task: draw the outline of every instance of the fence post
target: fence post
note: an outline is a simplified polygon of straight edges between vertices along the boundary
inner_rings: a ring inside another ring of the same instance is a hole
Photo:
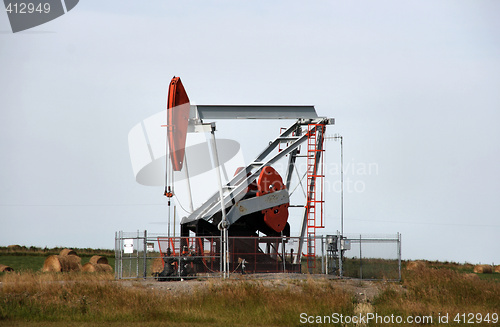
[[[339,255],[339,277],[342,278],[343,278],[343,264],[342,260],[343,256],[342,241],[343,235],[340,235],[339,231],[337,231],[337,239]]]
[[[326,273],[325,272],[325,268],[324,264],[325,260],[324,259],[325,255],[323,254],[325,254],[324,249],[324,242],[323,235],[321,235],[321,247],[322,255],[321,260],[322,274]]]
[[[282,237],[282,255],[283,269],[283,273],[287,272],[286,271],[286,259],[285,255],[286,257],[285,244],[285,239],[283,235]]]
[[[360,257],[360,279],[363,279],[362,262],[362,237],[360,233],[359,241],[360,253],[359,251]]]
[[[144,270],[143,274],[143,278],[146,279],[147,277],[147,230],[144,230],[144,235],[143,250]]]
[[[120,267],[119,274],[119,278],[122,279],[123,277],[123,239],[123,231],[119,231],[119,263]]]
[[[124,254],[123,251],[123,231],[120,231],[119,234],[119,259],[120,269],[119,273],[120,279],[123,279],[124,268],[123,259]]]
[[[115,232],[115,242],[114,246],[115,254],[115,272],[114,270],[115,279],[118,278],[118,270],[116,269],[117,267],[117,263],[118,247],[117,242],[118,238],[116,230]]]
[[[117,251],[115,254],[115,274],[119,280],[120,279],[122,278],[121,271],[121,246],[122,248],[121,239],[121,231],[118,231],[117,234]]]
[[[325,258],[325,274],[327,274],[328,276],[329,272],[328,268],[329,266],[329,252],[328,247],[329,245],[328,244],[326,245],[327,249],[327,254]],[[325,238],[326,242],[327,242],[328,238]]]
[[[136,241],[137,246],[136,251],[136,278],[139,278],[139,246],[140,234],[138,229],[137,232]]]
[[[182,265],[181,257],[182,247],[183,241],[182,243],[182,238],[179,238],[179,248],[177,252],[177,256],[178,264],[177,269],[178,279],[179,277],[182,281],[181,274],[181,263]],[[182,236],[182,231],[181,234]]]
[[[398,272],[399,280],[400,282],[402,278],[401,273],[401,235],[398,231],[397,235],[398,241]]]

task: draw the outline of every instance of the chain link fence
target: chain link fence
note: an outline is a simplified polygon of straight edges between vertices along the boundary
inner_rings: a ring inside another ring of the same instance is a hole
[[[399,233],[395,235],[346,235],[343,241],[342,277],[346,277],[370,280],[378,280],[382,279],[386,280],[397,281],[401,280],[401,236]]]
[[[283,237],[229,237],[229,253],[227,257],[230,274],[280,273],[299,274],[323,274],[333,278],[351,278],[377,280],[401,280],[401,234],[380,236],[374,235],[349,235],[342,237],[338,235],[315,236],[315,238]],[[178,280],[188,278],[222,278],[223,258],[221,254],[221,237],[167,237],[162,234],[148,234],[147,231],[130,233],[120,231],[115,234],[115,278],[120,279],[135,279]],[[308,250],[314,244],[315,256]],[[306,253],[298,254],[300,248],[304,249]]]

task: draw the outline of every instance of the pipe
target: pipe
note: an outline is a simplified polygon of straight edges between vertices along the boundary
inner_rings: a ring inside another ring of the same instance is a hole
[[[211,123],[212,145],[213,155],[213,159],[216,169],[219,187],[219,194],[221,206],[222,219],[218,226],[218,229],[221,230],[222,242],[222,248],[223,278],[229,278],[228,259],[228,223],[223,198],[223,189],[220,168],[216,143],[215,134],[215,123]]]

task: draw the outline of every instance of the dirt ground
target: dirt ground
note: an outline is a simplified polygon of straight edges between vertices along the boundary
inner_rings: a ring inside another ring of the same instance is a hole
[[[172,293],[172,295],[184,295],[196,291],[202,291],[212,286],[224,283],[237,283],[243,281],[250,283],[254,283],[271,288],[281,289],[288,288],[292,290],[297,289],[298,293],[301,290],[300,283],[308,280],[328,280],[322,275],[282,274],[255,274],[253,275],[233,275],[229,280],[222,280],[218,278],[194,279],[188,279],[180,281],[168,281],[160,282],[152,279],[142,280],[121,280],[116,282],[125,287],[135,287],[154,290],[160,290]],[[328,279],[336,286],[347,291],[355,296],[358,303],[370,303],[381,291],[385,284],[383,281],[366,281],[351,279]]]

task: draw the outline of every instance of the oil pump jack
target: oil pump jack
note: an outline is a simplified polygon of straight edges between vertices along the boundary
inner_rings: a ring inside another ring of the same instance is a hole
[[[284,130],[251,162],[245,167],[239,167],[228,183],[220,183],[219,191],[181,220],[181,247],[186,247],[191,233],[198,237],[206,238],[222,236],[217,243],[217,249],[227,261],[224,271],[232,269],[242,260],[248,262],[258,260],[250,266],[254,272],[265,272],[270,271],[282,243],[269,241],[271,237],[285,242],[290,235],[289,213],[290,199],[289,192],[297,159],[305,156],[307,169],[306,198],[305,204],[292,206],[304,208],[301,230],[301,240],[296,254],[291,262],[286,262],[282,257],[284,270],[290,272],[300,272],[301,255],[307,256],[309,269],[315,263],[315,241],[316,229],[324,227],[323,214],[324,200],[321,188],[323,175],[322,166],[324,137],[327,125],[334,124],[334,118],[318,117],[314,106],[262,105],[191,105],[185,89],[179,77],[174,77],[169,86],[167,105],[167,139],[169,148],[171,166],[174,171],[180,171],[184,165],[186,138],[189,131],[210,132],[212,136],[212,152],[215,156],[214,166],[219,168],[215,138],[215,120],[228,119],[279,119],[296,120],[293,124]],[[272,165],[286,157],[287,162],[286,171],[283,178]],[[165,186],[165,195],[171,197],[173,192],[170,186]],[[265,242],[273,250],[266,253],[261,244]],[[301,145],[307,149],[300,154],[299,150]],[[308,250],[303,255],[304,242]],[[203,253],[203,249],[197,248],[196,252]],[[262,253],[258,256],[251,256],[256,253]],[[197,270],[204,270],[200,265]]]

